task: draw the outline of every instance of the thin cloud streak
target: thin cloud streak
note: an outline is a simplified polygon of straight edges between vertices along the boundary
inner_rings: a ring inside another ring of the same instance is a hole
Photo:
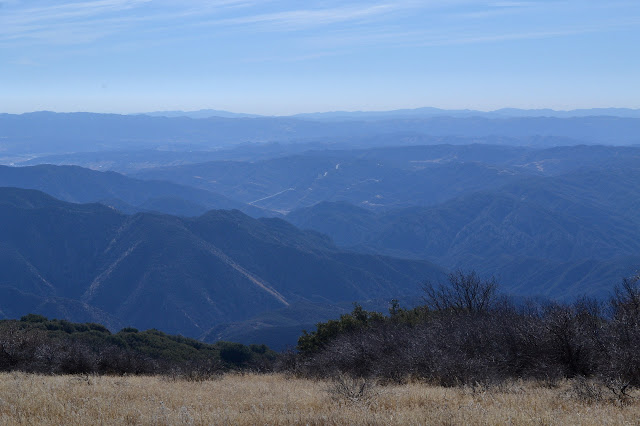
[[[315,37],[307,39],[308,45],[319,48],[332,47],[336,49],[352,46],[363,46],[370,45],[380,47],[384,46],[397,48],[406,47],[431,47],[451,45],[464,45],[484,43],[492,43],[506,41],[540,39],[573,36],[577,35],[595,33],[640,26],[640,16],[638,17],[631,17],[623,21],[607,22],[596,25],[586,26],[577,26],[559,29],[551,28],[517,32],[501,33],[483,33],[480,29],[474,33],[465,32],[465,27],[455,27],[455,31],[436,29],[421,31],[407,31],[396,28],[379,29],[369,32],[359,32],[352,34],[345,32],[329,36]],[[451,34],[459,34],[463,36],[451,36]]]
[[[47,22],[51,23],[55,21],[84,18],[127,10],[134,8],[139,5],[150,2],[152,0],[100,0],[95,1],[76,3],[70,3],[53,6],[32,8],[20,10],[19,13],[12,13],[1,16],[2,20],[0,22],[16,25],[43,22]]]
[[[212,14],[223,8],[247,7],[255,4],[255,1],[239,0],[223,0],[200,3],[195,6],[190,2],[184,2],[181,7],[188,7],[172,13],[149,13],[144,7],[152,4],[152,0],[94,0],[96,1],[75,2],[52,6],[38,7],[10,11],[6,13],[0,9],[0,40],[4,47],[11,46],[6,41],[20,41],[43,42],[47,44],[80,44],[90,42],[135,28],[136,24],[147,23],[167,23],[190,17],[201,17],[204,13]],[[68,37],[73,34],[78,37]]]
[[[500,2],[490,3],[489,5],[490,7],[505,8],[516,8],[527,7],[536,5],[540,5],[540,3],[539,2],[529,1],[502,1],[504,2]]]
[[[363,8],[353,7],[313,10],[298,10],[228,19],[215,22],[216,24],[233,25],[269,23],[290,28],[295,27],[303,27],[323,25],[354,20],[384,14],[399,8],[393,4],[379,4]]]
[[[182,30],[204,28],[208,29],[184,38],[193,40],[215,37],[216,29],[228,35],[233,33],[252,34],[263,32],[300,32],[299,44],[318,49],[326,56],[328,47],[391,45],[396,46],[430,46],[495,42],[522,39],[560,37],[574,34],[602,31],[631,24],[600,25],[579,29],[553,28],[540,28],[540,24],[524,22],[520,33],[492,34],[493,27],[477,28],[474,33],[461,37],[440,37],[439,34],[465,34],[465,21],[471,18],[481,21],[509,13],[522,19],[533,10],[538,14],[556,11],[558,7],[575,2],[505,1],[479,4],[470,0],[447,1],[437,0],[429,2],[410,0],[392,2],[342,4],[335,7],[294,9],[252,14],[256,0],[227,0],[209,1],[187,0],[177,4],[167,1],[135,0],[91,0],[44,7],[23,8],[5,13],[0,8],[0,47],[9,48],[22,44],[65,45],[88,44],[120,34],[136,34],[126,39],[131,43],[157,45],[158,40],[180,40]],[[409,14],[414,15],[423,14],[425,22],[423,28],[403,27],[399,23]],[[456,8],[463,4],[472,5],[477,9],[462,14]],[[312,57],[319,52],[298,53],[291,57]],[[318,28],[331,27],[331,32],[318,35]],[[144,40],[144,34],[157,36],[155,40]],[[170,5],[170,9],[152,7],[157,4]],[[266,1],[262,5],[278,2]],[[597,4],[583,7],[599,7]]]
[[[206,26],[232,28],[242,31],[257,27],[264,31],[292,31],[301,30],[339,23],[348,23],[374,18],[384,19],[394,11],[437,7],[447,3],[441,0],[425,3],[412,0],[373,4],[369,3],[319,9],[297,9],[258,14],[243,14],[234,17],[211,19],[215,15],[227,10],[245,10],[250,12],[250,7],[256,5],[257,1],[239,0],[222,0],[211,2],[200,2],[186,1],[176,7],[172,4],[173,11],[151,12],[147,8],[155,3],[150,0],[95,0],[43,7],[36,7],[0,14],[0,39],[5,41],[25,39],[33,42],[74,43],[66,37],[50,39],[51,33],[59,30],[66,33],[78,33],[80,42],[92,41],[104,36],[127,30],[126,24],[148,23],[150,26],[194,28]],[[84,33],[89,27],[89,34]],[[262,6],[270,1],[260,3]]]
[[[638,19],[632,19],[622,23],[612,23],[603,25],[560,30],[537,31],[479,36],[472,36],[456,38],[446,38],[430,40],[413,46],[434,46],[457,45],[487,43],[503,41],[526,40],[561,37],[601,32],[616,29],[618,29],[640,25],[640,18]]]

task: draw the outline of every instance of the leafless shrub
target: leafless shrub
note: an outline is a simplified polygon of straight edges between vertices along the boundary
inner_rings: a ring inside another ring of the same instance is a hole
[[[598,383],[581,376],[573,380],[570,390],[570,393],[572,397],[586,404],[592,404],[602,402],[604,399],[603,390],[602,386]]]
[[[607,378],[604,383],[606,387],[611,393],[612,397],[611,398],[620,405],[623,406],[628,405],[633,402],[636,398],[628,393],[631,389],[631,382],[624,380],[611,378]]]
[[[333,378],[327,390],[331,398],[339,402],[358,403],[367,402],[377,395],[377,386],[372,379],[354,377],[344,374],[339,374]]]
[[[448,275],[448,284],[435,285],[428,281],[423,287],[425,294],[424,298],[426,305],[429,309],[438,311],[481,312],[485,312],[493,308],[498,300],[498,285],[495,278],[485,279],[480,278],[474,271],[468,272],[458,270]]]
[[[288,349],[280,354],[276,360],[274,364],[274,371],[280,373],[287,375],[296,376],[302,375],[300,358],[297,353],[292,349]]]
[[[188,363],[184,368],[182,376],[184,380],[195,382],[201,382],[213,380],[219,380],[222,376],[224,370],[221,363],[213,360],[207,360],[209,361],[204,361]]]
[[[542,387],[548,389],[557,389],[560,385],[560,378],[557,374],[552,376],[547,376],[541,379],[539,379],[537,383]]]

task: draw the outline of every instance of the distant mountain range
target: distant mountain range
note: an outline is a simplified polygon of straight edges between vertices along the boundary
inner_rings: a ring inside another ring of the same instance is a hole
[[[327,303],[347,302],[420,293],[420,283],[427,279],[442,279],[443,270],[426,261],[402,260],[383,256],[351,253],[338,250],[329,239],[317,233],[301,231],[281,219],[253,219],[238,211],[215,210],[194,219],[144,213],[125,215],[100,204],[73,204],[60,201],[38,191],[13,188],[0,188],[0,304],[0,317],[14,317],[30,312],[76,320],[97,321],[114,326],[131,325],[142,329],[156,328],[189,336],[199,336],[218,324],[248,319],[258,314],[304,301]]]
[[[227,111],[210,109],[203,109],[195,111],[182,111],[178,110],[170,111],[159,111],[136,114],[131,115],[145,115],[159,117],[187,117],[197,119],[216,117],[229,118],[250,118],[261,117],[261,115],[254,114],[236,113]]]
[[[604,108],[582,109],[563,111],[548,109],[527,109],[505,108],[492,111],[482,111],[465,109],[461,110],[450,110],[428,107],[412,109],[403,109],[387,111],[341,111],[297,114],[291,117],[318,120],[372,120],[397,118],[440,117],[446,117],[467,118],[471,117],[494,118],[522,118],[527,117],[532,118],[541,117],[564,118],[606,116],[633,118],[640,118],[640,109],[614,108]]]
[[[640,109],[618,108],[598,108],[569,110],[504,108],[491,111],[483,111],[466,109],[460,110],[452,110],[429,107],[393,110],[385,111],[342,111],[303,113],[287,116],[298,118],[318,120],[339,120],[348,119],[352,120],[390,118],[407,118],[441,116],[462,117],[509,118],[516,117],[551,117],[562,118],[596,116],[609,116],[635,118],[640,118]],[[227,111],[210,109],[202,109],[195,111],[161,111],[142,113],[144,115],[170,117],[187,117],[197,119],[214,117],[235,118],[258,117],[265,117],[264,115],[237,113]]]
[[[466,117],[446,116],[384,117],[377,119],[345,119],[332,121],[295,117],[278,117],[234,118],[214,117],[202,119],[193,119],[186,117],[154,117],[146,115],[131,115],[39,112],[18,115],[0,114],[0,150],[3,156],[56,154],[74,152],[150,149],[210,150],[250,142],[282,142],[325,141],[338,142],[385,137],[387,145],[398,145],[393,142],[408,137],[442,137],[481,138],[500,136],[513,145],[532,144],[552,138],[570,139],[577,143],[620,145],[640,144],[640,117],[593,116],[565,118],[547,117],[489,117],[476,116]]]

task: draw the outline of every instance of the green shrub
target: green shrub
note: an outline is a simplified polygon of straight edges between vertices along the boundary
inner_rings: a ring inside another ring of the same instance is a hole
[[[20,320],[21,322],[36,323],[41,323],[49,321],[47,320],[49,319],[44,316],[35,314],[27,314],[29,315],[22,316]]]
[[[220,345],[220,358],[225,362],[238,366],[245,363],[249,362],[252,358],[252,351],[246,346],[238,343],[234,343],[222,342]]]

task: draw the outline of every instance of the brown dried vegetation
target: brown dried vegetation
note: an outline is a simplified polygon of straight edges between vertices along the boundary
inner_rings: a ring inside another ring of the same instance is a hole
[[[483,386],[448,388],[413,382],[400,385],[390,384],[382,386],[370,382],[363,397],[352,397],[363,383],[347,382],[341,384],[354,387],[344,393],[336,390],[340,382],[294,378],[276,374],[227,374],[212,380],[192,381],[183,379],[169,380],[160,376],[48,376],[20,373],[0,373],[0,424],[33,425],[57,424],[74,425],[97,424],[113,425],[138,424],[178,424],[195,425],[216,424],[243,425],[266,424],[350,424],[354,425],[389,424],[532,424],[541,425],[580,424],[584,425],[617,424],[635,424],[640,416],[640,404],[636,403],[637,394],[631,393],[629,403],[623,404],[608,397],[592,399],[576,392],[576,381],[562,381],[551,387],[538,382],[511,382],[491,387]]]

